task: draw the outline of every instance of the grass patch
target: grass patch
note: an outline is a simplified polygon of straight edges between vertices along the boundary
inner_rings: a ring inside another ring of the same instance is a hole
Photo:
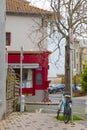
[[[74,115],[73,116],[73,120],[76,121],[84,120],[84,119],[78,116]],[[64,120],[63,115],[60,115],[58,119],[58,120],[63,121]],[[57,117],[56,118],[57,120]]]
[[[73,118],[73,120],[82,120],[84,119],[78,116],[74,115]]]

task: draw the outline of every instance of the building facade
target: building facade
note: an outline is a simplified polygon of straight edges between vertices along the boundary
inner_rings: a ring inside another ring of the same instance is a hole
[[[8,63],[8,68],[9,66],[11,67],[15,70],[16,74],[20,77],[21,51],[21,46],[23,49],[22,70],[22,75],[23,73],[22,80],[22,95],[23,93],[26,97],[26,100],[39,101],[43,101],[44,99],[44,93],[47,89],[49,85],[48,76],[48,58],[50,53],[47,49],[47,41],[46,37],[47,33],[47,21],[45,21],[51,17],[51,13],[47,11],[31,6],[27,1],[19,0],[6,0],[6,44],[8,55],[7,61]]]
[[[87,59],[87,45],[85,44],[87,41],[87,40],[83,41],[85,40],[79,40],[77,41],[76,39],[73,52],[72,60],[73,62],[72,63],[72,67],[74,71],[74,67],[76,72],[74,73],[78,74],[81,74],[84,68],[85,62]]]
[[[6,110],[6,73],[5,58],[5,0],[1,1],[3,0],[0,0],[0,119],[5,118]]]

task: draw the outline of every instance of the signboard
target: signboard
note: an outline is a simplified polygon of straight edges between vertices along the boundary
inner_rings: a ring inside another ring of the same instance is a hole
[[[38,62],[37,64],[31,64],[33,63],[29,64],[22,64],[22,68],[29,68],[33,69],[34,68],[38,68],[39,66]],[[20,68],[20,64],[10,63],[7,65],[10,66],[13,68]]]

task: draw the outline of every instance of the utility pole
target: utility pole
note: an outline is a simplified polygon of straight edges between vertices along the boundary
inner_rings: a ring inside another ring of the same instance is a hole
[[[20,58],[20,112],[22,112],[22,66],[23,62],[22,64],[23,60],[23,47],[21,47]]]
[[[5,33],[6,35],[5,30],[5,19],[6,13],[5,15],[6,11],[5,7],[6,5],[6,1],[4,0],[0,0],[0,119],[5,118],[6,108],[6,66],[5,62],[6,64],[5,58],[6,60],[5,53],[5,41],[6,43],[5,37]]]

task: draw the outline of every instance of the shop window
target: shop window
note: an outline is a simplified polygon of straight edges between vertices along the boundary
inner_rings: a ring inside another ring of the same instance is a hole
[[[42,74],[38,73],[37,75],[36,73],[36,85],[42,85]]]
[[[11,38],[11,33],[10,32],[6,32],[6,46],[10,46]]]
[[[30,69],[23,69],[23,80],[22,78],[23,82],[23,86],[21,87],[26,88],[32,88],[33,87],[32,82],[32,70]]]
[[[22,88],[33,88],[33,80],[32,82],[33,78],[33,70],[31,69],[23,69],[22,72]],[[20,69],[14,69],[17,77],[20,77]],[[19,80],[20,80],[20,79],[19,78]]]

